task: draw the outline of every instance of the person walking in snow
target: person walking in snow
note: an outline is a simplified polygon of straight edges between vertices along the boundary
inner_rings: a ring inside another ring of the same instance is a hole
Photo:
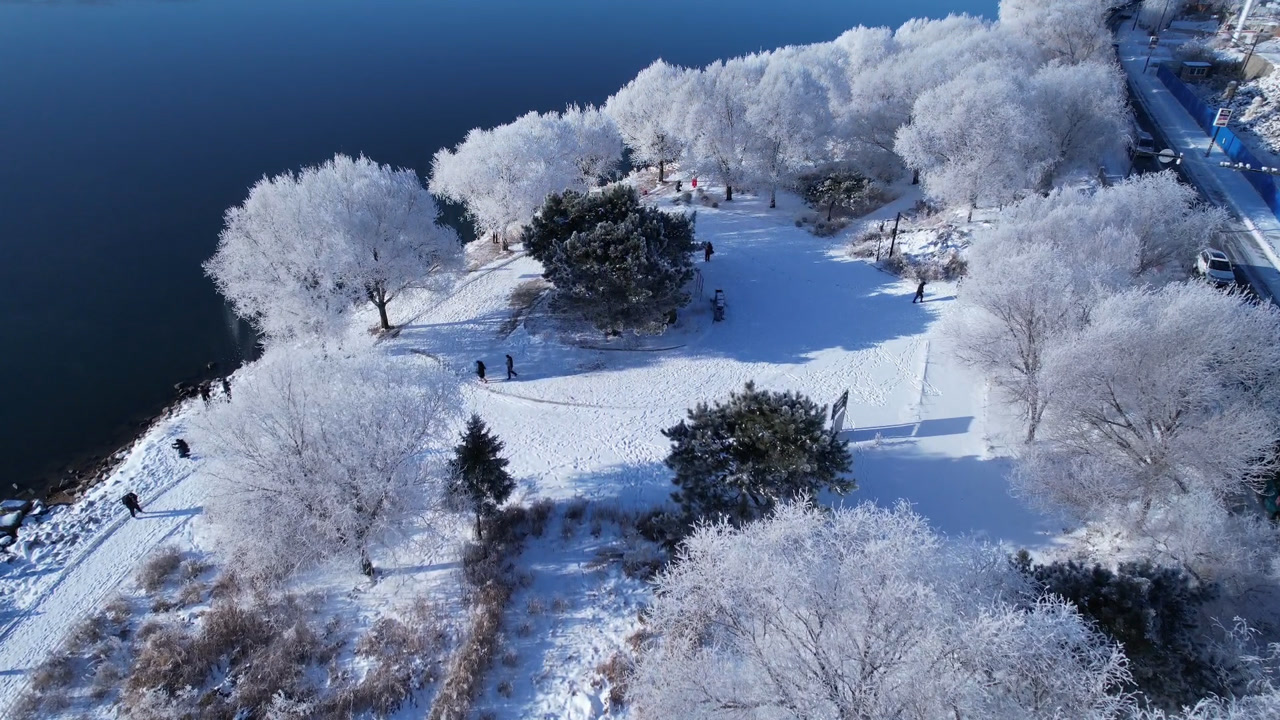
[[[141,506],[137,494],[130,492],[121,497],[122,504],[128,509],[132,517],[136,517],[138,513],[144,512]]]
[[[713,245],[710,241],[706,241],[704,245],[704,262],[709,262],[714,251]]]
[[[914,304],[918,302],[923,303],[924,301],[924,297],[926,282],[923,278],[921,278],[917,287],[915,295],[912,302]]]
[[[487,384],[486,373],[486,368],[483,362],[477,359],[476,364],[476,372],[478,376],[481,381]]]
[[[227,402],[230,402],[232,394],[231,391],[231,385],[228,377],[221,378],[221,385]]]
[[[199,385],[199,396],[207,407],[209,405],[211,397],[211,387],[209,382],[204,382]]]
[[[177,438],[170,446],[177,450],[180,458],[190,458],[190,449],[188,443],[181,438]]]
[[[518,377],[518,373],[514,372],[514,361],[511,355],[507,354],[505,357],[506,359],[507,379],[509,380],[514,377]]]

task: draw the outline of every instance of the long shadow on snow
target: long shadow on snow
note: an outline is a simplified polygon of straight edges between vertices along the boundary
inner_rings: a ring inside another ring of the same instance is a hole
[[[1006,477],[1012,465],[1007,458],[984,460],[976,456],[954,457],[927,455],[915,451],[914,444],[909,443],[855,452],[854,475],[858,482],[858,490],[845,497],[846,504],[872,500],[885,508],[905,499],[937,530],[950,535],[972,535],[995,542],[1004,542],[1023,547],[1043,546],[1053,529],[1051,519],[1035,511],[1010,494]]]
[[[921,334],[934,316],[926,307],[911,304],[911,286],[862,262],[843,262],[828,256],[826,243],[816,243],[812,237],[797,237],[793,249],[783,254],[761,245],[780,242],[776,237],[752,238],[763,231],[752,227],[716,253],[711,262],[696,265],[704,273],[704,300],[695,299],[681,314],[687,318],[706,314],[709,298],[717,287],[726,291],[726,319],[689,338],[673,338],[670,343],[688,342],[683,347],[662,351],[629,350],[610,352],[555,343],[502,338],[500,330],[510,317],[507,310],[489,312],[469,321],[406,326],[400,337],[416,351],[436,356],[462,376],[474,371],[474,359],[485,359],[491,379],[505,377],[502,354],[513,352],[521,380],[633,369],[677,358],[725,358],[744,363],[803,364],[820,351],[838,349],[854,353],[897,338]],[[654,346],[669,344],[655,337]],[[773,233],[787,228],[768,228]]]

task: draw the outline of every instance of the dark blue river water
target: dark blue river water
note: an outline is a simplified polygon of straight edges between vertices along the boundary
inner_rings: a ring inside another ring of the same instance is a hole
[[[995,16],[996,0],[799,0],[486,0],[0,0],[0,497],[11,492],[10,484],[39,490],[72,463],[113,448],[173,397],[173,383],[197,377],[211,361],[228,371],[253,347],[252,335],[232,320],[199,266],[213,252],[224,209],[243,200],[247,187],[263,175],[318,162],[340,151],[426,172],[435,149],[458,142],[469,128],[505,122],[526,111],[559,109],[569,102],[598,103],[655,58],[690,65],[779,45],[824,41],[857,24],[895,26],[912,17],[964,12]]]

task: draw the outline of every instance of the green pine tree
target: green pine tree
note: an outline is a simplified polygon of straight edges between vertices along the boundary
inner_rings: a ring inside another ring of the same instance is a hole
[[[600,193],[586,194],[569,191],[549,196],[523,236],[526,249],[544,265],[544,277],[554,285],[557,301],[584,315],[608,334],[624,331],[659,332],[665,327],[669,313],[686,305],[691,298],[685,288],[693,276],[694,218],[669,214],[642,204],[633,188],[617,184]]]
[[[478,415],[473,414],[469,419],[460,444],[455,449],[455,457],[449,462],[450,492],[456,498],[466,503],[475,512],[477,537],[482,534],[482,519],[496,514],[500,505],[506,501],[515,487],[515,482],[506,469],[509,461],[499,456],[505,445],[489,431]]]
[[[763,516],[780,501],[829,490],[844,494],[856,488],[853,479],[844,477],[853,462],[846,444],[826,427],[826,409],[800,394],[762,391],[749,382],[741,393],[733,393],[727,403],[710,406],[703,403],[688,412],[688,420],[663,431],[674,447],[665,462],[676,474],[674,482],[680,489],[672,495],[690,523],[704,517],[728,519],[738,525]]]

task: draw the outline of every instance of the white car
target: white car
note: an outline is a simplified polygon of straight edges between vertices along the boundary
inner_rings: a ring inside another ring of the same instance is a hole
[[[1199,253],[1196,264],[1196,271],[1207,279],[1218,284],[1235,284],[1235,277],[1231,262],[1223,252],[1207,248]]]

